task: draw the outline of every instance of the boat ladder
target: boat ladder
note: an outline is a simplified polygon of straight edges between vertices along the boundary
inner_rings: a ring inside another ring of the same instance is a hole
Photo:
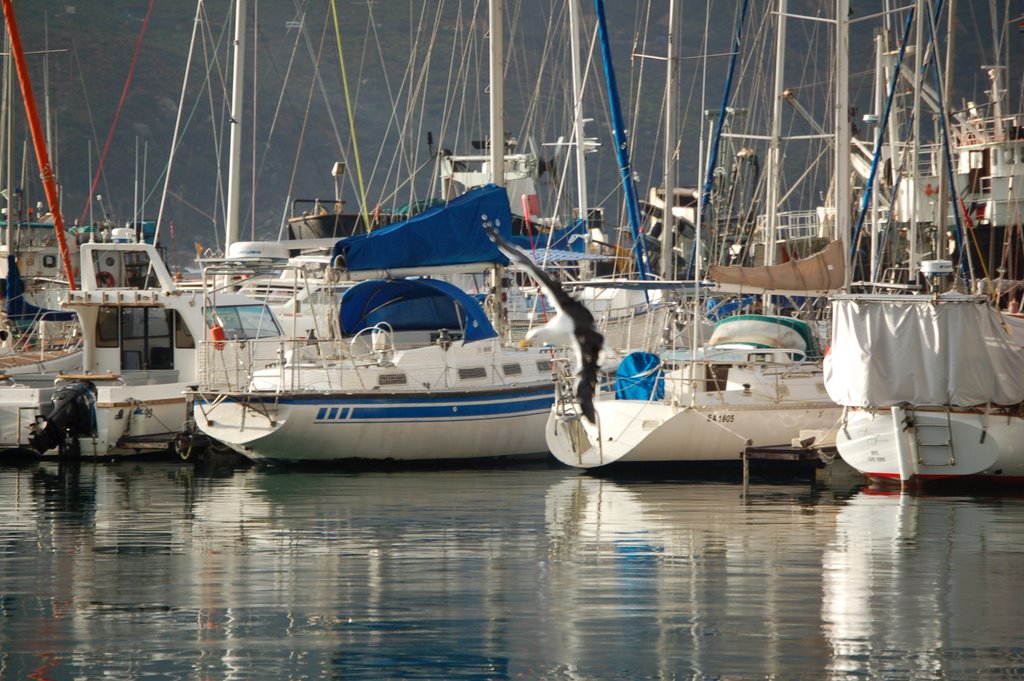
[[[555,387],[555,400],[559,407],[559,413],[568,414],[579,417],[578,405],[575,393],[575,379],[569,362],[560,358],[552,359],[553,378]]]
[[[952,434],[951,412],[947,407],[944,412],[945,419],[941,419],[937,422],[928,422],[922,423],[919,418],[913,418],[913,429],[919,464],[933,466],[956,466],[956,460]]]

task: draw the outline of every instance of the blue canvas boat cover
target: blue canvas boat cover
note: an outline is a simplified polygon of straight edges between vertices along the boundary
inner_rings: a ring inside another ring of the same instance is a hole
[[[656,355],[651,353],[638,351],[631,353],[625,357],[619,365],[616,372],[616,400],[660,400],[664,398],[664,380],[661,368],[661,359]]]
[[[23,322],[36,320],[59,321],[68,321],[75,318],[75,313],[70,311],[53,310],[38,307],[24,298],[25,286],[18,267],[16,256],[7,255],[8,273],[6,278],[0,280],[0,295],[4,300],[4,310],[9,320]]]
[[[480,305],[472,296],[455,286],[444,281],[429,279],[401,279],[397,280],[367,280],[347,289],[341,297],[339,317],[343,335],[351,335],[382,322],[387,324],[395,331],[424,330],[434,331],[444,329],[463,333],[463,340],[468,342],[492,338],[498,335]]]
[[[445,204],[433,207],[413,217],[367,234],[354,235],[338,241],[332,252],[333,266],[351,271],[378,270],[483,263],[508,264],[508,260],[489,239],[482,226],[485,216],[507,239],[511,237],[512,218],[506,190],[493,184],[489,184],[464,194]]]

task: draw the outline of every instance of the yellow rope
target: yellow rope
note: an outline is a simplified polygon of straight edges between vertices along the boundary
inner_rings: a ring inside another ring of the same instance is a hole
[[[331,5],[341,72],[351,136],[356,169],[357,179],[360,196],[360,208],[368,232],[371,228],[367,207],[366,195],[361,168],[354,118],[354,114],[348,86],[341,41],[340,32],[335,0],[331,0]]]

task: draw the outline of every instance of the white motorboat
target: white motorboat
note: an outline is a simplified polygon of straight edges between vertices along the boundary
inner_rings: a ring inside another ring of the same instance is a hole
[[[81,368],[71,373],[18,374],[10,385],[0,387],[0,421],[3,425],[1,448],[35,449],[38,453],[90,457],[126,456],[151,451],[169,451],[186,430],[190,415],[185,389],[196,384],[199,365],[197,342],[207,337],[209,326],[220,337],[236,339],[206,375],[229,375],[259,360],[254,352],[258,347],[241,342],[280,336],[280,327],[267,306],[243,295],[227,294],[218,298],[216,307],[206,307],[203,292],[178,290],[156,248],[148,243],[87,243],[81,246],[81,290],[67,291],[60,306],[77,314],[82,331],[83,355]]]

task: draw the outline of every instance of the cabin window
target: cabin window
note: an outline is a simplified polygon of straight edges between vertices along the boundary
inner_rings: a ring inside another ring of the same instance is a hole
[[[538,360],[536,361],[538,372],[551,372],[551,360]]]
[[[510,363],[502,365],[502,370],[505,376],[522,375],[522,366],[518,363]]]
[[[218,306],[213,310],[208,312],[210,326],[217,324],[223,328],[227,339],[232,340],[248,340],[273,337],[282,335],[279,325],[268,307],[262,304],[252,304],[248,305],[228,305]]]
[[[367,313],[363,323],[368,327],[384,321],[391,326],[394,331],[412,331],[446,329],[453,333],[462,333],[466,325],[461,309],[448,298],[441,295],[393,300]]]
[[[121,365],[124,370],[139,369],[146,370],[173,369],[173,352],[171,334],[173,323],[172,311],[160,308],[136,307],[123,307],[121,311]]]
[[[1005,149],[1004,157],[1006,165],[1012,165],[1015,161],[1015,151],[1014,147],[1010,146]]]
[[[487,372],[485,367],[474,367],[470,368],[458,368],[458,376],[463,380],[482,379],[487,377]]]
[[[96,343],[97,347],[117,347],[119,339],[119,322],[118,309],[115,307],[100,307],[98,311],[96,327]]]
[[[192,349],[196,348],[195,340],[187,325],[182,318],[179,312],[174,311],[174,326],[175,348]]]
[[[148,253],[139,251],[103,250],[93,251],[93,262],[96,275],[96,285],[101,288],[122,288],[145,289],[156,284]]]

